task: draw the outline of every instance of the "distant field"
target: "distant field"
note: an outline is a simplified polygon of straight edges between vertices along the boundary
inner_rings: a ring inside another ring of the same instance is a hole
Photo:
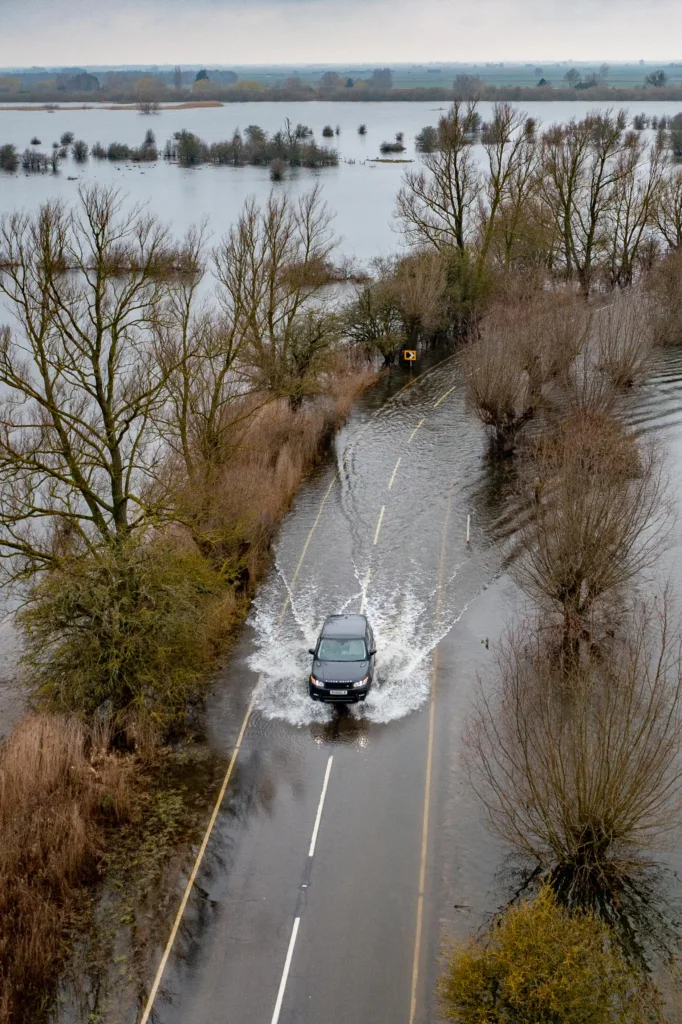
[[[600,63],[592,64],[567,62],[544,64],[539,62],[526,64],[435,64],[391,65],[394,88],[449,87],[459,73],[479,76],[490,86],[535,86],[542,77],[556,86],[563,86],[564,76],[570,67],[575,67],[584,77],[599,70]],[[348,65],[339,66],[321,65],[295,67],[289,66],[231,66],[241,78],[260,82],[265,85],[274,85],[286,78],[296,76],[305,84],[317,85],[322,74],[333,71],[350,78],[366,77],[373,71],[370,65]],[[670,64],[647,64],[633,64],[611,65],[605,83],[611,86],[629,88],[643,85],[646,75],[655,70],[665,70],[670,85],[682,85],[682,63]]]

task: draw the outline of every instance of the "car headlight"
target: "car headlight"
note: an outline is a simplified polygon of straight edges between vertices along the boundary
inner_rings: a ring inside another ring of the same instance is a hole
[[[319,687],[325,685],[313,675],[311,674],[309,678],[310,683],[314,686],[318,686]]]
[[[369,680],[369,676],[366,676],[361,680],[353,684],[353,688],[360,688],[368,684]]]

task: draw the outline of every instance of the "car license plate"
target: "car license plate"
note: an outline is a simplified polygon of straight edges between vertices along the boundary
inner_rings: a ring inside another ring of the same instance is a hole
[[[330,691],[329,691],[331,695],[347,695],[348,691],[347,689],[330,689]]]

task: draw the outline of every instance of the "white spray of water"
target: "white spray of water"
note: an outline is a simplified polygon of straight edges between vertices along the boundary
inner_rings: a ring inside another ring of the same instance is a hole
[[[475,594],[463,594],[458,584],[459,565],[442,584],[439,622],[435,615],[437,589],[417,564],[401,567],[401,583],[395,585],[395,575],[373,566],[370,585],[365,596],[365,611],[373,627],[378,651],[374,684],[366,702],[350,706],[352,715],[377,723],[385,723],[404,717],[419,708],[428,699],[433,651],[464,613]],[[307,681],[310,668],[309,648],[314,645],[326,612],[359,609],[369,568],[367,564],[354,570],[358,589],[346,594],[332,594],[330,585],[321,585],[310,578],[290,595],[290,609],[281,622],[279,612],[286,583],[280,574],[273,576],[257,598],[251,621],[257,635],[257,649],[249,659],[249,667],[259,675],[254,704],[267,718],[282,719],[296,726],[328,721],[333,713],[331,706],[311,701]]]

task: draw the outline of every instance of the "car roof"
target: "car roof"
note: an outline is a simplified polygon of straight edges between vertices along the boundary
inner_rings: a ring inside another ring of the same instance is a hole
[[[355,614],[337,614],[326,617],[322,630],[321,635],[325,637],[332,637],[347,638],[362,637],[364,638],[367,626],[367,621],[365,615]]]

